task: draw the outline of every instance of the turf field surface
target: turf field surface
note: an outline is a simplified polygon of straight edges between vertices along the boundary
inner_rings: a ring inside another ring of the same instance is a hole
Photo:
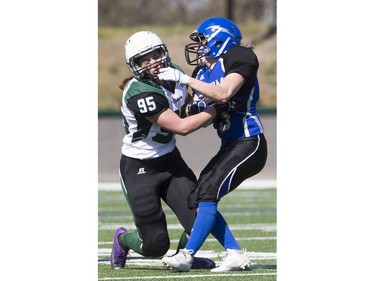
[[[118,183],[99,183],[98,196],[98,280],[147,280],[151,279],[164,280],[234,280],[238,281],[247,280],[265,281],[276,280],[277,274],[277,254],[276,247],[277,243],[276,212],[276,184],[273,180],[253,181],[248,180],[228,196],[223,198],[219,204],[219,209],[227,221],[233,233],[241,246],[245,248],[252,262],[249,268],[245,270],[220,273],[213,273],[208,270],[192,270],[183,273],[171,271],[163,265],[160,258],[152,259],[141,256],[130,250],[125,268],[121,270],[114,270],[110,268],[109,260],[114,232],[117,227],[124,226],[130,231],[135,229],[131,213],[120,187]],[[214,260],[217,266],[221,263],[225,253],[220,244],[210,235],[196,255],[200,257],[206,257]],[[170,209],[163,203],[163,207],[167,217],[168,229],[171,241],[171,247],[166,256],[174,254],[182,229],[178,221]]]

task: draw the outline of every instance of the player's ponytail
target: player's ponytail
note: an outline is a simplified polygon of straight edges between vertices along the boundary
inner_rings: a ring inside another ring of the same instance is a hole
[[[125,78],[119,86],[119,87],[122,91],[124,90],[126,85],[130,80],[134,78],[134,76],[130,76],[132,77]]]
[[[247,46],[248,49],[252,50],[256,47],[251,43],[249,43]]]

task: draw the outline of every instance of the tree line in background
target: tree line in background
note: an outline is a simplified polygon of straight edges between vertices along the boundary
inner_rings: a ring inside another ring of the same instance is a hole
[[[162,25],[179,24],[196,24],[209,17],[218,16],[226,17],[236,22],[245,22],[253,20],[265,22],[270,26],[276,26],[276,0],[98,0],[98,22],[99,26],[127,27],[142,24],[157,24]]]

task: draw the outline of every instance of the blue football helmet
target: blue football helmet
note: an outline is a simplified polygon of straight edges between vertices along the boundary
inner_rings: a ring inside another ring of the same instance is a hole
[[[224,54],[232,47],[241,44],[242,35],[240,30],[235,23],[228,19],[220,17],[214,17],[203,21],[195,31],[190,35],[190,39],[196,42],[185,45],[185,56],[186,60],[189,65],[199,65],[204,57],[216,58]],[[193,58],[190,57],[191,54],[194,54]]]

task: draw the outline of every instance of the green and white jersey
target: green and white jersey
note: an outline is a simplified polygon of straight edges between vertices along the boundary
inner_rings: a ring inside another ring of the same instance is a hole
[[[176,145],[175,134],[170,132],[151,122],[145,117],[154,115],[168,108],[180,116],[182,112],[182,108],[188,95],[187,87],[174,82],[169,82],[170,87],[166,88],[157,84],[152,81],[139,81],[134,78],[128,82],[123,92],[122,105],[123,122],[125,130],[125,136],[123,139],[122,154],[129,157],[140,159],[150,159],[162,156],[173,151]]]

